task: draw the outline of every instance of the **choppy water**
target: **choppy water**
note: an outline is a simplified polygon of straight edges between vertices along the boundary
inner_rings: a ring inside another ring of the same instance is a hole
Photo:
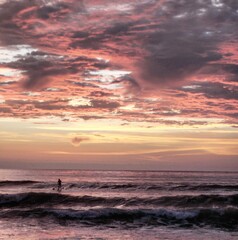
[[[225,239],[238,239],[238,173],[192,172],[166,172],[110,171],[40,170],[0,170],[0,239],[124,239]],[[59,177],[63,182],[63,188],[61,192],[57,192],[56,182]]]

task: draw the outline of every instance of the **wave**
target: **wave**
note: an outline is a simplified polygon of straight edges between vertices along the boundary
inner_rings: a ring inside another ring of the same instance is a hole
[[[73,221],[82,224],[92,225],[107,224],[120,224],[124,226],[128,225],[131,227],[140,227],[148,225],[161,226],[159,225],[186,227],[195,227],[193,226],[203,227],[207,226],[226,229],[238,229],[238,208],[214,209],[205,209],[183,210],[152,209],[126,209],[104,208],[88,210],[58,209],[53,209],[38,208],[34,209],[10,209],[0,212],[0,218],[50,218],[60,222],[65,221]]]
[[[76,188],[81,189],[94,189],[125,190],[132,191],[136,190],[155,191],[161,190],[168,191],[210,191],[214,190],[233,191],[238,191],[238,185],[218,184],[180,184],[176,185],[172,184],[167,184],[169,183],[163,185],[150,183],[107,183],[103,182],[99,183],[92,182],[86,182],[82,183],[64,183],[64,189],[72,189]],[[27,180],[22,180],[18,181],[0,181],[0,187],[16,186],[25,185],[29,185],[30,188],[35,189],[51,189],[57,186],[57,184],[53,182],[43,182]]]
[[[137,206],[152,206],[150,207],[167,206],[188,208],[195,207],[201,207],[218,206],[222,207],[231,206],[238,206],[238,194],[228,195],[201,195],[195,196],[189,195],[167,196],[160,197],[154,198],[150,197],[144,198],[132,197],[134,198],[113,197],[109,198],[110,197],[82,196],[75,196],[63,194],[53,193],[46,193],[28,192],[30,193],[8,194],[0,194],[0,207],[21,207],[36,206],[47,205],[51,206],[60,205],[71,205],[90,206],[88,207],[97,206],[107,206],[111,207],[122,206],[128,207]]]
[[[123,183],[125,184],[117,183],[97,183],[93,182],[87,183],[65,183],[64,186],[65,189],[72,189],[76,188],[83,189],[100,189],[121,190],[132,190],[130,191],[139,190],[144,190],[148,191],[153,190],[158,191],[156,190],[175,191],[206,191],[213,190],[234,191],[238,191],[238,185],[218,184],[180,184],[176,185],[172,184],[166,184],[162,185],[150,183]],[[32,188],[41,189],[50,188],[55,187],[56,183],[49,183],[45,182],[43,183],[39,183],[32,186]]]
[[[40,182],[28,180],[23,180],[21,181],[0,181],[0,187],[11,186],[27,185],[30,185],[38,183]]]
[[[238,185],[234,185],[216,184],[199,184],[195,185],[187,184],[174,185],[170,184],[162,185],[146,183],[148,184],[141,183],[143,184],[125,183],[127,184],[103,183],[87,183],[85,184],[68,184],[70,185],[65,187],[68,188],[76,188],[74,187],[83,188],[87,188],[108,189],[129,189],[133,190],[137,189],[148,190],[164,190],[171,191],[169,190],[186,191],[198,191],[217,190],[231,190],[238,191]]]
[[[194,185],[187,184],[183,185],[180,185],[172,187],[171,186],[171,190],[180,190],[197,191],[201,191],[218,190],[229,190],[238,191],[238,185],[234,185],[220,184],[202,184]]]

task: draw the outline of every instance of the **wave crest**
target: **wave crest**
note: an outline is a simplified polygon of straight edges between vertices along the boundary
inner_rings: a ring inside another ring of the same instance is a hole
[[[39,218],[52,217],[57,221],[73,221],[82,224],[89,224],[91,225],[120,223],[124,225],[130,224],[130,226],[137,227],[148,225],[160,226],[160,225],[185,227],[204,226],[204,225],[212,227],[233,230],[238,229],[238,209],[234,208],[218,209],[180,210],[154,209],[127,209],[104,208],[89,210],[56,209],[55,209],[35,208],[37,209],[25,210],[18,210],[20,209],[3,211],[0,213],[0,217],[9,218]]]
[[[191,195],[167,196],[160,197],[154,198],[136,198],[138,197],[130,198],[114,197],[110,198],[106,197],[86,196],[75,196],[63,194],[53,193],[43,193],[29,192],[31,193],[9,194],[0,194],[0,207],[25,207],[32,206],[51,205],[73,205],[90,206],[88,207],[97,206],[107,206],[111,207],[122,206],[130,207],[137,206],[153,206],[151,207],[167,206],[188,208],[195,207],[205,207],[214,206],[225,207],[229,206],[238,207],[238,194],[228,195],[199,195],[195,196]]]

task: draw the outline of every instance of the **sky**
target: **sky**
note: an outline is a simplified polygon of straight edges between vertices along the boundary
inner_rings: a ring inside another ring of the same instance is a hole
[[[0,168],[58,168],[142,170],[199,170],[238,171],[238,27],[238,0],[230,0],[83,0],[0,0]]]

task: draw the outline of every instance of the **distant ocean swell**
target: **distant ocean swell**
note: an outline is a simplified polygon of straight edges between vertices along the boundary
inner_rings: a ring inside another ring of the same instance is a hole
[[[21,181],[0,181],[0,187],[14,186],[25,185],[30,185],[35,184],[40,182],[27,180],[23,180]]]
[[[3,218],[52,218],[56,221],[72,221],[76,223],[95,225],[102,224],[121,224],[125,226],[129,225],[130,227],[151,226],[159,226],[163,225],[166,226],[191,227],[197,226],[201,227],[207,226],[217,228],[221,228],[229,230],[238,230],[238,208],[212,209],[179,210],[157,209],[126,209],[104,208],[100,208],[89,210],[56,209],[50,208],[36,208],[34,209],[8,209],[0,212],[0,217]]]
[[[154,198],[150,197],[144,198],[131,197],[133,198],[113,197],[111,198],[107,197],[85,196],[74,196],[65,194],[51,193],[44,193],[28,192],[30,193],[8,194],[0,194],[0,208],[9,207],[25,207],[47,205],[47,206],[64,205],[74,205],[94,207],[95,206],[103,206],[115,207],[119,206],[130,207],[143,207],[147,206],[154,207],[166,206],[188,208],[196,207],[197,208],[211,207],[215,206],[220,207],[238,207],[238,194],[226,195],[189,195],[167,196],[160,197]]]
[[[221,184],[168,184],[164,184],[142,183],[124,183],[126,184],[118,183],[103,183],[88,182],[84,183],[65,183],[64,186],[65,189],[72,189],[76,188],[83,189],[108,189],[112,190],[114,189],[137,190],[149,190],[147,191],[156,190],[163,190],[170,191],[174,190],[179,191],[204,191],[213,190],[238,191],[238,185],[234,184],[233,185]],[[40,182],[27,180],[25,181],[0,181],[0,187],[16,186],[23,185],[29,185],[30,188],[37,189],[46,189],[55,187],[57,185],[54,183]]]

